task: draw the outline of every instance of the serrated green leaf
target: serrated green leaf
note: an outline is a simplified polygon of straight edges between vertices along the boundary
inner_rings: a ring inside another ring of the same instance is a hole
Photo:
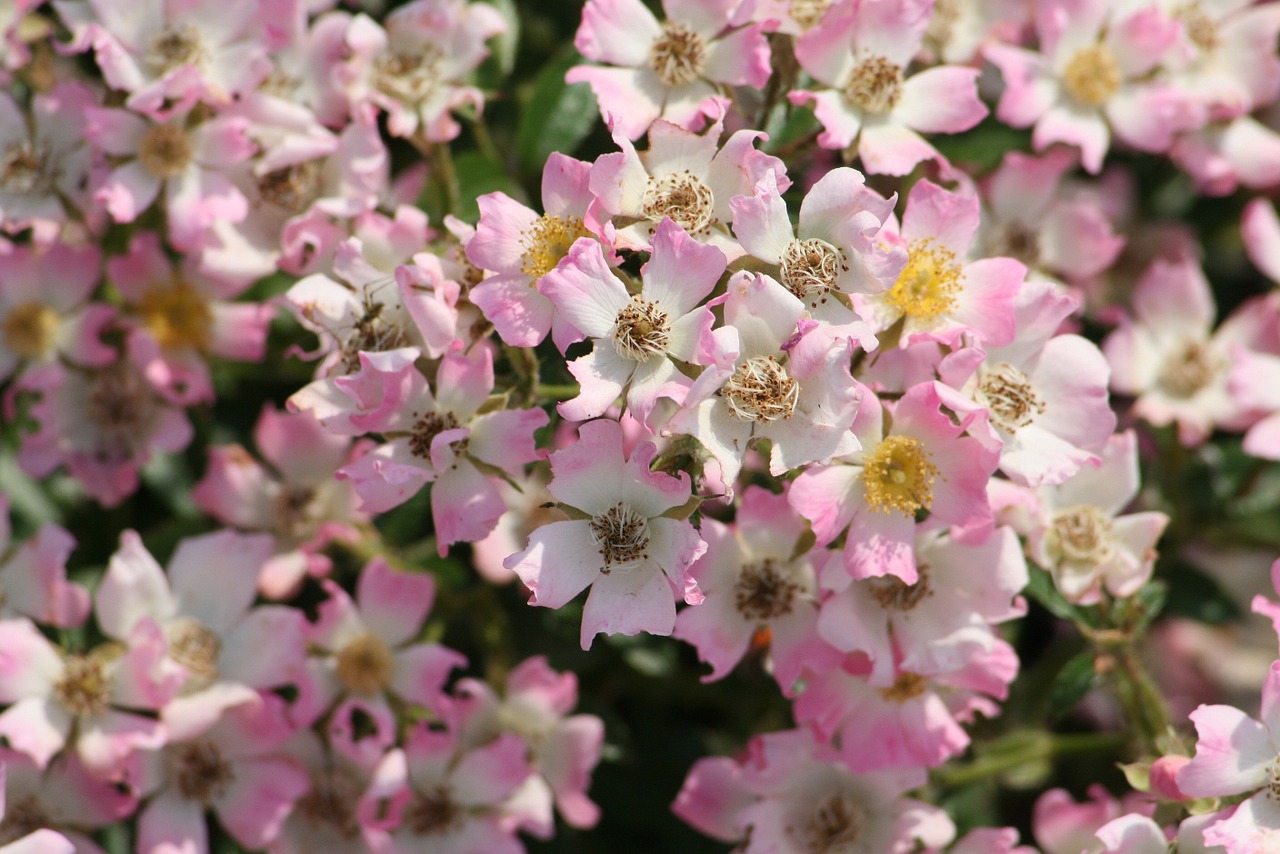
[[[1095,655],[1091,650],[1078,654],[1069,660],[1061,669],[1051,685],[1048,698],[1048,713],[1050,720],[1056,721],[1065,717],[1073,710],[1096,683],[1098,678],[1095,668]]]
[[[572,67],[585,61],[571,48],[559,52],[540,72],[522,109],[515,138],[521,170],[530,175],[540,175],[548,156],[553,152],[572,153],[592,130],[599,116],[593,93],[587,84],[567,85],[564,80],[565,73]]]

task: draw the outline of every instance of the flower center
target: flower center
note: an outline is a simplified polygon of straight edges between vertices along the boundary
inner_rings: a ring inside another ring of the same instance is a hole
[[[407,104],[415,105],[429,100],[442,80],[441,61],[442,55],[439,49],[426,45],[411,54],[397,53],[385,54],[378,57],[374,64],[373,83],[375,88],[392,98]]]
[[[213,316],[208,304],[199,292],[187,281],[179,278],[170,283],[161,284],[147,291],[142,297],[137,307],[145,325],[162,348],[191,348],[204,352],[209,350]]]
[[[909,247],[908,263],[887,295],[888,301],[901,313],[912,318],[931,319],[950,312],[954,309],[964,270],[953,251],[937,245],[931,237],[912,241]]]
[[[668,314],[654,303],[633,295],[631,302],[618,311],[612,333],[614,346],[621,357],[636,362],[647,362],[666,353],[669,342],[671,326]]]
[[[22,140],[11,144],[0,155],[0,189],[19,195],[31,193],[43,184],[46,177],[41,158],[28,140]]]
[[[920,510],[929,510],[933,498],[932,487],[939,473],[928,452],[919,440],[903,436],[887,436],[864,462],[864,482],[867,503],[872,510],[887,514],[892,510],[900,511],[905,517],[912,517]]]
[[[140,141],[138,158],[144,167],[155,176],[162,179],[170,179],[182,174],[186,171],[193,158],[194,148],[191,138],[185,129],[175,124],[159,124],[147,130]]]
[[[404,811],[404,822],[414,832],[421,835],[443,834],[457,829],[464,823],[465,809],[453,799],[447,789],[438,786],[426,791],[415,791],[413,799]]]
[[[168,653],[171,658],[188,670],[190,674],[202,681],[214,679],[218,672],[218,662],[221,646],[219,636],[193,618],[183,616],[166,627],[166,633],[169,642]]]
[[[866,821],[865,812],[846,791],[828,796],[822,800],[804,822],[799,827],[800,844],[797,850],[806,854],[847,854],[855,850],[850,847],[857,842]]]
[[[532,226],[521,235],[521,242],[525,250],[521,259],[521,272],[535,281],[552,270],[568,253],[574,242],[579,238],[592,236],[581,218],[574,216],[544,215],[535,220]]]
[[[677,86],[689,83],[701,76],[706,67],[707,57],[706,45],[701,36],[682,24],[668,21],[664,26],[663,32],[652,44],[649,54],[649,65],[665,86]]]
[[[373,694],[386,688],[390,683],[394,666],[393,656],[383,641],[367,632],[357,636],[346,644],[337,655],[337,673],[340,680],[350,691],[359,694]]]
[[[753,621],[764,621],[790,613],[800,586],[790,575],[785,567],[780,568],[772,558],[760,562],[748,564],[742,567],[734,588],[735,605],[745,619]]]
[[[1039,236],[1036,231],[1019,222],[1008,222],[998,229],[988,241],[987,255],[1011,257],[1024,263],[1029,267],[1035,267],[1039,262],[1041,253]]]
[[[162,76],[175,69],[190,65],[201,66],[207,62],[210,56],[198,28],[190,23],[177,26],[168,27],[152,41],[146,56],[146,61],[156,76]]]
[[[705,232],[714,221],[714,198],[711,189],[702,181],[688,172],[668,173],[660,178],[650,177],[643,197],[642,212],[646,219],[657,223],[667,216],[690,234]]]
[[[603,557],[605,565],[601,571],[607,575],[614,565],[625,565],[649,559],[648,549],[650,540],[646,518],[638,514],[623,502],[618,502],[603,513],[593,517],[589,524],[592,539],[598,547],[598,553]]]
[[[907,584],[897,577],[887,575],[868,579],[867,584],[873,597],[884,609],[906,613],[913,610],[924,600],[934,595],[934,590],[929,580],[930,573],[928,565],[920,564],[917,569],[918,579],[915,584]]]
[[[456,429],[461,426],[455,416],[450,412],[441,413],[429,412],[416,422],[409,438],[409,448],[412,454],[420,458],[429,460],[432,443],[435,437],[446,430]]]
[[[781,419],[789,419],[796,410],[800,391],[797,381],[791,377],[774,356],[756,356],[741,363],[719,392],[733,416],[740,420],[769,423]]]
[[[920,696],[926,692],[928,684],[924,676],[908,671],[904,671],[895,678],[893,685],[880,689],[881,696],[886,700],[900,704]]]
[[[1111,551],[1110,540],[1112,529],[1111,519],[1098,507],[1090,505],[1075,505],[1059,511],[1051,518],[1051,537],[1066,560],[1083,563],[1096,564],[1105,560]]]
[[[1025,373],[1011,364],[1002,362],[986,371],[975,394],[975,399],[989,410],[991,419],[995,424],[1011,433],[1029,424],[1045,411],[1045,405],[1032,388]]]
[[[373,290],[367,288],[364,300],[364,313],[354,324],[342,347],[341,369],[349,375],[360,370],[359,352],[382,352],[409,345],[410,339],[402,326],[382,316],[388,304],[374,301]]]
[[[882,56],[872,55],[862,59],[855,68],[844,90],[845,96],[853,105],[866,112],[876,114],[883,113],[895,107],[901,98],[903,81],[902,68]]]
[[[175,745],[171,748],[171,766],[173,782],[179,794],[186,799],[207,804],[224,793],[235,777],[231,764],[225,760],[218,746],[207,740],[197,740]]]
[[[71,655],[65,660],[63,673],[53,688],[53,697],[70,715],[79,716],[100,713],[108,708],[110,697],[110,686],[100,656],[88,655]]]
[[[259,195],[263,201],[275,206],[292,215],[302,213],[319,196],[320,166],[317,161],[311,160],[274,170],[259,177],[256,182]]]
[[[3,330],[5,344],[10,350],[21,358],[30,359],[42,356],[50,350],[53,345],[60,322],[58,314],[46,304],[28,300],[13,307],[4,321]]]
[[[811,309],[827,301],[827,295],[833,290],[840,273],[848,271],[845,253],[826,241],[814,238],[789,242],[783,253],[780,263],[780,275],[783,283],[798,298],[808,303]]]
[[[1171,397],[1186,399],[1191,397],[1208,385],[1220,372],[1224,366],[1223,361],[1203,340],[1187,340],[1164,361],[1156,385]]]
[[[361,830],[356,817],[356,806],[362,793],[362,788],[350,772],[337,768],[326,770],[312,776],[310,790],[295,803],[294,813],[314,825],[328,825],[344,839],[355,839]]]
[[[284,544],[296,544],[307,538],[315,528],[313,511],[317,496],[317,490],[313,487],[283,485],[271,503],[272,525]]]
[[[1097,44],[1079,49],[1068,62],[1063,72],[1063,84],[1068,94],[1080,104],[1096,108],[1112,97],[1120,87],[1122,76],[1120,66],[1111,51],[1104,45]]]
[[[789,6],[790,16],[802,29],[807,30],[812,28],[818,24],[830,6],[832,0],[790,0]]]
[[[157,412],[157,402],[146,380],[126,362],[122,360],[96,373],[90,382],[82,411],[85,419],[98,430],[98,459],[117,457],[130,458],[146,440]]]
[[[1202,10],[1198,1],[1177,6],[1172,15],[1181,22],[1188,37],[1201,51],[1207,52],[1212,51],[1219,47],[1221,43],[1220,33],[1216,22]]]

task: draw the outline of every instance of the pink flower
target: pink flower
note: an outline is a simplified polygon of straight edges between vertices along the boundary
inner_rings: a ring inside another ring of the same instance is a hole
[[[1113,134],[1132,147],[1151,152],[1166,151],[1175,132],[1192,128],[1200,119],[1188,95],[1161,79],[1150,77],[1180,35],[1178,25],[1155,5],[1118,7],[1103,0],[1037,0],[1036,26],[1040,44],[1039,53],[1009,45],[989,45],[983,54],[1002,71],[1006,87],[997,108],[997,117],[1017,128],[1034,125],[1033,146],[1037,152],[1058,141],[1079,146],[1085,170],[1098,173]]]
[[[436,643],[414,643],[435,600],[435,584],[432,575],[395,571],[382,558],[375,558],[360,571],[355,600],[330,580],[322,582],[329,598],[320,605],[318,619],[308,630],[308,644],[314,652],[305,701],[316,716],[330,711],[327,728],[330,744],[347,758],[369,767],[396,741],[396,719],[391,697],[406,701],[440,715],[444,704],[442,689],[451,671],[466,664],[464,656]],[[359,734],[353,722],[359,714],[376,730],[372,735]]]
[[[762,132],[744,129],[733,133],[721,147],[722,124],[718,120],[702,134],[695,134],[665,120],[658,120],[649,131],[649,149],[641,155],[626,137],[616,132],[613,139],[622,151],[600,156],[592,166],[589,184],[605,215],[632,222],[617,229],[615,241],[619,249],[649,249],[649,241],[663,218],[670,218],[696,240],[717,246],[731,263],[744,253],[729,231],[733,218],[732,197],[751,194],[764,175],[773,170],[780,192],[790,186],[782,160],[754,149],[755,141],[764,137]]]
[[[689,521],[665,515],[684,506],[691,496],[688,476],[682,472],[679,478],[649,469],[657,450],[651,442],[642,442],[628,458],[623,455],[621,427],[615,421],[600,419],[582,424],[577,443],[550,455],[553,479],[548,488],[557,500],[575,511],[576,518],[544,525],[531,533],[527,549],[505,561],[532,592],[529,604],[558,609],[588,586],[592,587],[583,612],[580,638],[583,649],[589,649],[597,632],[671,634],[675,621],[675,599],[694,605],[703,599],[696,582],[689,576],[689,567],[707,548]]]
[[[1238,709],[1226,705],[1201,706],[1190,715],[1198,736],[1195,757],[1177,773],[1177,786],[1187,795],[1194,798],[1246,795],[1246,799],[1204,829],[1204,842],[1210,845],[1221,845],[1230,854],[1249,854],[1274,848],[1280,841],[1280,809],[1270,791],[1278,784],[1276,758],[1280,751],[1280,662],[1273,664],[1262,688],[1260,719],[1250,718]]]
[[[4,854],[107,854],[86,833],[127,819],[137,810],[138,796],[107,780],[96,779],[75,754],[66,754],[43,769],[24,754],[4,749],[0,753],[0,825],[6,830],[3,839],[23,830],[35,832],[0,847]],[[62,836],[66,847],[55,847],[54,836]]]
[[[652,238],[652,256],[641,272],[642,284],[639,294],[629,294],[625,283],[611,271],[597,243],[586,239],[575,244],[566,266],[546,274],[540,290],[555,304],[558,314],[594,341],[592,351],[567,365],[582,387],[578,397],[559,405],[559,414],[575,422],[601,416],[621,395],[625,395],[627,414],[648,425],[661,397],[681,402],[691,382],[676,363],[707,364],[715,359],[715,342],[710,332],[714,319],[708,306],[700,305],[716,286],[725,268],[725,257],[719,249],[696,242],[671,220],[664,218]]]
[[[496,470],[512,478],[519,476],[524,466],[543,456],[535,446],[534,432],[548,422],[542,409],[490,409],[482,412],[494,387],[492,350],[482,345],[466,355],[459,345],[439,362],[435,393],[413,363],[413,350],[407,349],[374,355],[362,354],[362,372],[335,382],[354,404],[350,422],[355,429],[381,432],[388,441],[338,470],[337,477],[350,480],[361,498],[361,509],[377,512],[399,505],[431,482],[431,505],[439,554],[443,557],[454,542],[479,540],[491,533],[506,507],[489,471]]]
[[[1103,787],[1095,784],[1089,787],[1087,800],[1077,803],[1065,789],[1052,789],[1045,792],[1038,798],[1033,809],[1032,824],[1036,841],[1046,854],[1080,854],[1081,850],[1097,848],[1096,832],[1103,826],[1127,814],[1138,813],[1146,815],[1154,810],[1154,804],[1142,794],[1131,793],[1120,802]]]
[[[902,795],[925,778],[917,769],[855,773],[843,764],[834,750],[815,741],[809,730],[798,729],[755,736],[741,762],[716,757],[699,760],[691,770],[673,806],[674,813],[703,833],[726,842],[743,842],[743,854],[795,854],[826,849],[873,852],[910,851],[922,845],[932,848],[947,845],[954,837],[955,827],[942,810]]]
[[[724,86],[763,87],[771,74],[769,45],[758,25],[739,26],[736,3],[723,1],[693,4],[664,0],[665,21],[659,21],[640,0],[588,0],[573,44],[585,58],[617,67],[576,66],[566,74],[567,83],[589,83],[598,101],[600,110],[613,127],[629,139],[638,139],[659,117],[691,131],[699,129],[704,117],[718,118],[731,101],[722,94]]]
[[[488,684],[474,679],[461,679],[455,689],[462,742],[474,745],[490,743],[508,731],[524,739],[529,746],[529,761],[535,772],[524,785],[549,790],[543,797],[553,798],[559,813],[571,827],[593,828],[599,819],[599,807],[586,796],[592,770],[599,761],[604,737],[604,724],[597,716],[586,714],[569,715],[578,702],[578,681],[572,672],[558,673],[550,668],[545,658],[539,655],[521,662],[507,676],[504,696],[500,698]]]
[[[501,15],[491,5],[460,0],[416,0],[396,9],[387,16],[385,29],[363,13],[353,18],[346,32],[347,63],[336,73],[347,80],[347,96],[353,104],[368,102],[387,112],[389,133],[401,137],[417,136],[432,142],[448,142],[462,130],[450,113],[467,105],[480,112],[484,102],[482,91],[461,81],[490,54],[485,41],[507,30]]]
[[[496,273],[473,285],[467,296],[495,326],[503,341],[514,346],[536,346],[551,330],[556,346],[562,351],[581,336],[538,288],[545,276],[570,265],[569,252],[575,241],[583,237],[599,237],[604,230],[598,203],[588,187],[591,165],[555,152],[548,158],[543,171],[541,196],[546,211],[541,216],[503,193],[489,193],[477,199],[481,218],[465,249],[467,260],[478,268]]]
[[[904,346],[923,338],[952,345],[963,331],[972,332],[986,346],[1002,346],[1013,342],[1015,326],[1014,301],[1026,275],[1025,265],[1011,258],[988,258],[966,261],[980,222],[979,200],[974,196],[952,193],[925,179],[911,189],[900,229],[892,222],[883,234],[907,244],[908,262],[887,293],[854,296],[854,307],[877,333],[903,320],[900,344]]]
[[[254,440],[265,463],[259,463],[239,444],[210,447],[206,473],[192,490],[192,499],[205,511],[222,523],[248,531],[263,531],[273,535],[277,551],[263,567],[258,589],[270,599],[285,599],[294,594],[306,576],[322,577],[328,574],[332,562],[322,551],[331,540],[353,540],[359,537],[358,526],[367,521],[367,515],[355,509],[358,498],[349,484],[334,478],[334,472],[368,449],[366,443],[353,444],[348,438],[327,433],[310,415],[285,413],[265,405],[254,428]]]
[[[795,51],[800,64],[826,89],[792,91],[787,95],[794,104],[810,103],[824,130],[817,141],[827,149],[856,149],[867,173],[905,175],[924,159],[944,161],[940,153],[922,137],[921,133],[956,133],[974,127],[988,112],[977,96],[977,69],[954,66],[936,66],[905,77],[905,72],[920,49],[933,8],[931,0],[843,0],[824,17],[822,26],[813,28],[796,40]]]
[[[986,483],[996,465],[996,453],[972,437],[962,436],[965,424],[956,424],[942,409],[942,401],[932,384],[920,384],[907,391],[893,408],[891,425],[886,429],[886,409],[867,391],[853,427],[862,449],[829,465],[812,466],[801,473],[789,493],[790,504],[811,523],[819,544],[831,543],[848,527],[843,556],[844,568],[856,579],[893,574],[908,585],[918,582],[915,550],[918,512],[927,511],[926,530],[949,524],[978,530],[991,523],[991,512],[985,496]]]

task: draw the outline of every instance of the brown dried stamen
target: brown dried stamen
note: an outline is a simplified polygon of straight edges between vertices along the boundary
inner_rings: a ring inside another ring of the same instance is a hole
[[[589,524],[591,535],[605,564],[601,571],[607,574],[615,565],[622,566],[649,559],[648,549],[650,540],[647,519],[634,511],[624,503],[618,502],[604,512],[593,517]]]
[[[634,295],[630,302],[617,313],[612,333],[613,344],[619,355],[631,361],[646,362],[667,353],[671,326],[669,315],[655,303]]]
[[[737,367],[735,372],[718,392],[729,408],[731,415],[740,420],[768,423],[781,419],[789,419],[796,410],[800,391],[798,383],[773,356],[757,356],[746,360]]]
[[[666,86],[679,86],[696,80],[705,70],[707,58],[706,44],[700,35],[682,24],[670,21],[665,23],[662,34],[653,42],[649,54],[649,66]]]
[[[790,613],[801,586],[793,579],[785,566],[780,567],[772,558],[744,565],[734,586],[734,598],[737,609],[745,619],[753,621],[765,621]]]

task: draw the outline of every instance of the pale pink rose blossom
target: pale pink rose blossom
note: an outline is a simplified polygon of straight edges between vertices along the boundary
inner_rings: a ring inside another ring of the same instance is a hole
[[[1274,849],[1280,842],[1280,809],[1270,791],[1277,785],[1275,757],[1280,753],[1280,662],[1273,664],[1263,685],[1259,719],[1253,719],[1234,707],[1222,705],[1202,705],[1190,715],[1198,736],[1194,758],[1177,773],[1177,785],[1186,795],[1197,798],[1243,795],[1248,796],[1235,807],[1219,814],[1219,819],[1204,829],[1204,843],[1222,846],[1228,854],[1251,854]]]
[[[889,409],[867,389],[852,430],[861,448],[826,465],[811,466],[799,475],[788,494],[791,505],[811,523],[819,544],[828,544],[848,529],[843,552],[843,566],[855,580],[892,574],[908,585],[918,581],[915,547],[918,525],[928,530],[950,525],[981,531],[993,521],[984,490],[997,461],[997,451],[964,434],[969,418],[957,423],[942,408],[943,402],[932,382],[912,387]],[[922,510],[928,514],[924,522],[917,523],[916,517]]]
[[[371,783],[372,767],[359,764],[329,749],[314,729],[299,729],[281,749],[282,753],[296,760],[309,774],[308,790],[295,802],[277,836],[267,847],[268,854],[367,854],[369,849],[362,835],[363,828],[357,816],[359,801]]]
[[[344,80],[347,97],[354,106],[367,101],[387,113],[389,133],[401,137],[415,137],[432,142],[447,142],[459,134],[461,127],[451,113],[466,107],[480,113],[484,103],[483,93],[476,87],[462,82],[489,55],[487,40],[506,31],[506,23],[494,7],[484,3],[469,3],[464,0],[415,0],[392,11],[385,19],[385,29],[363,13],[353,18],[346,31],[347,61],[334,73]]]
[[[529,604],[558,609],[588,586],[592,586],[582,616],[580,642],[588,650],[598,632],[670,635],[676,619],[675,601],[698,604],[703,598],[688,569],[706,550],[706,544],[687,520],[665,515],[684,506],[691,498],[689,476],[681,471],[679,478],[649,469],[657,450],[651,442],[640,443],[628,457],[624,456],[622,429],[615,420],[599,419],[581,424],[578,442],[550,455],[553,478],[547,489],[560,503],[575,510],[577,518],[549,523],[533,530],[526,549],[505,561],[532,592]]]
[[[191,491],[195,504],[223,524],[249,531],[262,531],[273,535],[277,552],[264,564],[258,590],[268,598],[280,600],[294,595],[306,577],[327,577],[332,563],[323,550],[332,540],[355,541],[369,516],[356,509],[357,497],[350,485],[334,478],[334,472],[368,449],[368,443],[354,443],[349,439],[326,432],[310,415],[285,413],[265,405],[254,427],[254,440],[263,462],[259,462],[238,444],[209,447],[206,473]]]
[[[100,279],[101,252],[93,246],[76,247],[65,243],[55,243],[43,248],[18,245],[0,240],[0,379],[6,379],[33,366],[51,364],[63,359],[84,366],[104,366],[115,359],[115,351],[101,340],[103,334],[116,316],[115,310],[106,304],[90,301]],[[58,281],[58,287],[49,287],[50,281]]]
[[[665,432],[689,434],[699,440],[719,465],[722,481],[731,488],[750,444],[759,438],[772,441],[768,470],[773,476],[857,450],[857,440],[849,430],[861,399],[849,371],[852,344],[848,338],[834,340],[819,329],[816,321],[803,318],[804,305],[782,285],[766,276],[742,271],[730,279],[727,293],[713,302],[723,305],[725,325],[714,331],[720,356],[696,378],[683,407],[668,424]]]
[[[224,107],[236,96],[252,90],[267,76],[271,67],[261,40],[264,21],[258,4],[251,0],[61,0],[53,4],[72,34],[72,50],[93,49],[100,70],[110,87],[128,92],[127,108],[160,119],[189,109],[198,102]]]
[[[572,672],[559,673],[551,669],[543,656],[537,656],[521,662],[507,675],[503,697],[499,697],[488,683],[473,679],[461,679],[455,687],[455,712],[459,717],[462,743],[474,746],[491,742],[507,731],[524,739],[529,747],[529,761],[535,772],[522,785],[546,790],[545,799],[553,802],[567,825],[590,829],[599,821],[600,809],[586,794],[592,771],[599,761],[605,735],[603,721],[591,714],[570,714],[578,702],[578,681]],[[539,828],[548,835],[551,827]]]
[[[242,116],[216,115],[189,126],[191,108],[181,109],[165,121],[153,120],[119,108],[89,108],[85,134],[93,146],[119,163],[99,184],[93,198],[119,223],[132,223],[163,195],[169,242],[181,251],[197,248],[204,234],[217,220],[242,220],[248,213],[247,200],[229,180],[227,170],[255,153],[255,145],[247,134],[248,122]]]
[[[246,535],[224,530],[182,540],[164,571],[134,531],[125,531],[96,593],[95,618],[104,635],[119,640],[130,638],[141,625],[155,626],[167,644],[167,660],[179,666],[183,693],[165,704],[160,715],[172,739],[185,739],[208,729],[231,707],[262,702],[262,691],[293,682],[305,655],[304,632],[305,620],[299,610],[276,605],[253,606],[262,565],[274,550],[270,537],[260,534]]]
[[[126,253],[107,260],[107,278],[123,298],[128,354],[165,400],[180,406],[212,402],[214,395],[209,363],[214,359],[257,362],[265,356],[268,327],[276,309],[266,304],[233,301],[243,287],[201,275],[194,269],[190,255],[181,267],[175,267],[162,248],[159,236],[152,231],[136,232]]]
[[[1179,40],[1179,24],[1155,5],[1117,5],[1101,0],[1037,0],[1035,20],[1040,50],[1035,51],[1007,44],[988,45],[983,55],[1001,70],[1006,85],[996,111],[997,117],[1016,128],[1034,126],[1032,144],[1037,152],[1058,141],[1078,146],[1085,170],[1097,174],[1114,137],[1131,147],[1150,152],[1164,152],[1176,134],[1202,123],[1201,115],[1190,95],[1153,73]]]
[[[525,850],[514,834],[528,819],[525,808],[515,798],[524,782],[533,772],[526,760],[527,746],[518,736],[508,733],[487,744],[469,750],[462,748],[457,731],[434,731],[421,724],[411,730],[402,749],[392,750],[374,772],[374,784],[360,804],[360,813],[372,827],[365,834],[371,849],[388,854],[407,854],[429,850],[436,854],[521,854]]]
[[[691,769],[672,807],[676,815],[703,833],[723,841],[742,843],[743,854],[796,854],[823,849],[834,838],[847,843],[848,850],[871,852],[910,851],[924,845],[930,850],[950,843],[956,828],[943,810],[903,795],[925,779],[918,769],[886,770],[856,774],[844,765],[837,752],[816,740],[808,729],[798,729],[764,734],[753,738],[740,762],[718,757],[700,759]]]
[[[592,166],[588,188],[598,199],[604,216],[634,221],[617,229],[615,239],[616,248],[649,250],[649,242],[660,221],[668,217],[697,240],[717,246],[731,263],[745,253],[729,231],[733,220],[732,197],[753,194],[756,184],[771,170],[781,192],[790,186],[782,160],[754,148],[755,142],[765,137],[760,131],[745,129],[733,133],[721,146],[722,124],[719,120],[701,134],[695,134],[665,120],[657,120],[649,131],[649,149],[641,154],[625,136],[614,132],[614,141],[622,151],[600,156]]]
[[[494,325],[503,341],[514,346],[536,346],[551,332],[555,344],[562,352],[581,336],[538,287],[545,276],[570,265],[569,252],[576,240],[585,236],[606,240],[611,231],[588,184],[592,165],[556,152],[549,156],[542,174],[541,198],[545,212],[541,215],[502,192],[489,193],[476,199],[481,216],[474,232],[465,243],[466,260],[477,268],[494,273],[476,283],[468,290],[468,297]]]
[[[907,75],[907,70],[920,50],[933,9],[932,0],[842,0],[824,17],[822,26],[811,29],[795,41],[795,55],[801,65],[823,88],[793,90],[787,95],[794,104],[810,104],[824,129],[817,142],[825,148],[856,150],[866,173],[905,175],[923,160],[936,160],[945,165],[945,158],[920,134],[961,132],[970,129],[989,113],[977,95],[978,69],[959,66],[935,66]]]
[[[92,168],[90,147],[85,144],[86,112],[100,102],[90,87],[78,82],[63,82],[46,92],[32,96],[29,117],[8,92],[0,92],[0,230],[11,235],[31,228],[36,243],[47,244],[53,242],[69,219],[80,218],[89,223],[98,224],[104,218],[92,210],[90,188]]]
[[[74,753],[64,755],[43,769],[23,753],[0,749],[0,826],[5,827],[5,839],[20,828],[35,832],[0,847],[4,854],[107,854],[90,836],[90,832],[128,819],[136,811],[138,803],[136,793],[123,790],[109,780],[96,779]],[[54,835],[62,837],[61,848],[54,844]]]
[[[111,644],[70,655],[52,644],[26,619],[0,622],[0,702],[8,707],[0,714],[0,734],[10,746],[30,757],[40,768],[46,768],[57,753],[70,746],[96,777],[103,778],[119,773],[136,749],[159,747],[167,739],[167,728],[158,719],[138,713],[155,711],[175,695],[180,685],[175,673],[163,667],[165,640],[155,625],[145,626],[121,639],[125,646],[123,653]]]
[[[278,835],[293,805],[308,790],[309,778],[300,762],[280,750],[294,731],[286,716],[284,700],[273,694],[264,694],[260,703],[243,704],[230,709],[208,729],[171,740],[163,748],[141,753],[135,782],[141,794],[149,799],[137,818],[137,850],[144,852],[186,851],[192,854],[208,854],[210,845],[205,813],[212,811],[227,834],[246,850],[262,850]]]
[[[355,600],[329,579],[322,582],[328,597],[319,607],[318,619],[308,627],[307,645],[312,651],[305,694],[307,704],[316,716],[329,712],[325,730],[331,747],[346,758],[367,768],[373,765],[397,742],[396,706],[405,701],[439,715],[444,708],[443,686],[453,669],[466,665],[465,657],[439,644],[415,642],[436,598],[433,575],[393,570],[382,557],[373,559],[359,573]],[[373,728],[372,733],[362,732],[355,722],[360,719]]]
[[[1057,788],[1046,791],[1037,798],[1032,815],[1032,825],[1036,842],[1046,854],[1081,854],[1082,850],[1097,848],[1096,831],[1106,824],[1127,814],[1137,813],[1147,815],[1154,811],[1155,804],[1146,796],[1135,792],[1126,795],[1122,801],[1114,797],[1103,786],[1095,784],[1089,787],[1086,800],[1077,803],[1066,789]]]
[[[1167,836],[1149,816],[1138,814],[1128,814],[1109,822],[1097,830],[1096,836],[1104,845],[1098,854],[1167,854],[1169,847]]]
[[[953,193],[925,179],[913,185],[900,226],[892,218],[881,233],[882,240],[905,244],[909,260],[888,291],[874,295],[854,294],[853,305],[859,314],[877,334],[901,322],[900,347],[924,338],[953,345],[964,331],[973,333],[984,346],[1002,346],[1013,342],[1015,330],[1014,300],[1026,276],[1026,266],[1010,257],[989,257],[967,260],[981,221],[979,199],[974,195]]]
[[[806,522],[787,505],[786,498],[754,485],[744,489],[734,525],[728,526],[706,517],[699,531],[708,544],[707,552],[690,569],[706,599],[697,607],[684,609],[678,614],[674,636],[696,647],[700,659],[712,667],[702,681],[722,679],[736,666],[753,644],[768,644],[773,675],[785,691],[790,690],[806,664],[814,668],[824,655],[835,659],[815,633],[819,595],[813,554],[795,554],[801,548]]]
[[[1243,115],[1225,121],[1208,123],[1203,127],[1177,137],[1169,149],[1169,157],[1190,175],[1200,193],[1212,196],[1230,195],[1242,186],[1252,189],[1264,189],[1280,183],[1280,133],[1251,115]]]
[[[566,83],[590,83],[602,114],[629,140],[639,139],[659,117],[693,132],[701,127],[705,118],[717,119],[732,102],[724,93],[724,86],[763,87],[771,75],[769,46],[759,26],[739,20],[739,3],[731,0],[692,3],[663,0],[664,20],[660,21],[640,0],[590,0],[584,7],[581,24],[574,39],[575,48],[586,58],[605,66],[577,65],[566,74]]]
[[[670,219],[664,219],[652,237],[652,256],[642,268],[640,293],[630,294],[625,283],[611,271],[597,242],[581,239],[569,253],[567,265],[545,275],[539,290],[555,305],[558,314],[593,341],[593,351],[568,363],[568,369],[581,386],[579,396],[558,406],[561,416],[577,422],[600,416],[621,396],[625,398],[625,411],[642,423],[653,424],[661,397],[681,404],[691,382],[676,363],[704,365],[716,360],[717,348],[711,330],[715,318],[704,303],[725,271],[725,257],[719,249],[696,242]]]

